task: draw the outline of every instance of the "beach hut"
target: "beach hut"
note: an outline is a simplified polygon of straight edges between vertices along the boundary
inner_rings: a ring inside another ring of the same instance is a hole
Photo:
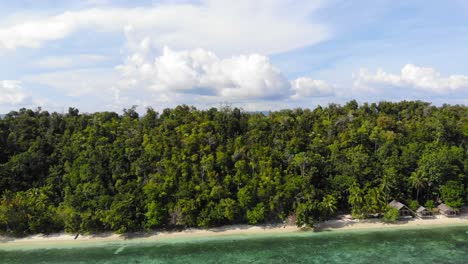
[[[416,212],[419,217],[424,218],[428,218],[433,216],[432,211],[422,206],[420,206],[417,210]]]
[[[399,211],[399,214],[400,218],[405,217],[412,217],[415,215],[414,212],[405,205],[395,200],[394,200],[388,204],[390,205],[388,206],[395,208]]]
[[[438,208],[440,213],[446,216],[451,217],[449,216],[454,216],[456,215],[456,211],[452,208],[443,203],[436,208]]]

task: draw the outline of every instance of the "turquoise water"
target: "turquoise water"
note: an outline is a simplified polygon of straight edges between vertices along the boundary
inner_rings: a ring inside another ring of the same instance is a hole
[[[0,263],[7,263],[413,263],[468,263],[468,226],[436,228],[383,230],[375,231],[347,231],[292,234],[279,236],[262,237],[254,236],[236,236],[208,239],[177,240],[162,242],[144,242],[132,241],[81,247],[60,247],[9,249],[0,245]]]

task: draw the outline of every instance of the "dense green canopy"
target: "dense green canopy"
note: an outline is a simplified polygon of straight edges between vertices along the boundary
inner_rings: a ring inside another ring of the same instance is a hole
[[[424,102],[411,102],[368,104],[360,105],[352,101],[343,106],[332,104],[312,110],[304,109],[285,110],[267,113],[248,113],[235,108],[200,110],[184,105],[158,113],[149,108],[141,118],[134,108],[124,110],[123,116],[110,112],[83,114],[72,108],[64,115],[38,110],[23,109],[9,113],[0,120],[0,231],[17,235],[64,230],[71,232],[95,232],[108,230],[125,232],[165,227],[206,227],[228,224],[277,222],[295,218],[298,224],[308,224],[332,217],[340,212],[352,212],[356,217],[385,212],[389,200],[396,199],[408,203],[414,199],[420,204],[440,200],[456,208],[467,202],[466,189],[468,185],[467,167],[468,108],[464,106],[448,106],[436,107]]]

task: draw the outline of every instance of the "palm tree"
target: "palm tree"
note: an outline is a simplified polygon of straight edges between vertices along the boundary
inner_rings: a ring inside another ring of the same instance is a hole
[[[417,191],[417,195],[416,200],[418,200],[420,190],[425,188],[427,186],[428,182],[428,178],[424,175],[418,171],[417,172],[413,172],[409,178],[414,189],[415,188]]]
[[[365,196],[367,205],[367,211],[371,212],[372,213],[382,213],[383,208],[385,208],[386,202],[384,196],[383,191],[381,187],[375,187],[377,188],[373,188],[369,189],[367,195]]]
[[[307,172],[307,169],[310,164],[310,161],[308,156],[307,153],[303,152],[302,152],[295,155],[293,161],[298,168],[300,169],[301,175],[303,177],[305,177]]]
[[[349,194],[348,201],[352,208],[353,214],[361,214],[362,212],[363,198],[363,190],[356,184],[355,184],[351,186],[349,190]]]
[[[393,189],[394,190],[395,189],[397,173],[396,169],[393,167],[389,167],[385,169],[384,170],[384,174],[381,180],[381,184],[380,185],[383,192],[384,200],[388,201],[391,195]]]

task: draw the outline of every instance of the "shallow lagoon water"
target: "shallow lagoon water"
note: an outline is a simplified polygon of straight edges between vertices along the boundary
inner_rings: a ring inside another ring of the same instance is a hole
[[[42,248],[38,246],[34,247],[8,248],[0,246],[0,263],[380,263],[468,263],[468,225],[464,226],[409,229],[358,230],[346,231],[294,233],[278,235],[261,236],[255,235],[233,236],[206,238],[176,239],[164,241],[150,242],[142,240],[134,240],[119,242],[83,245],[78,247],[59,245]]]

